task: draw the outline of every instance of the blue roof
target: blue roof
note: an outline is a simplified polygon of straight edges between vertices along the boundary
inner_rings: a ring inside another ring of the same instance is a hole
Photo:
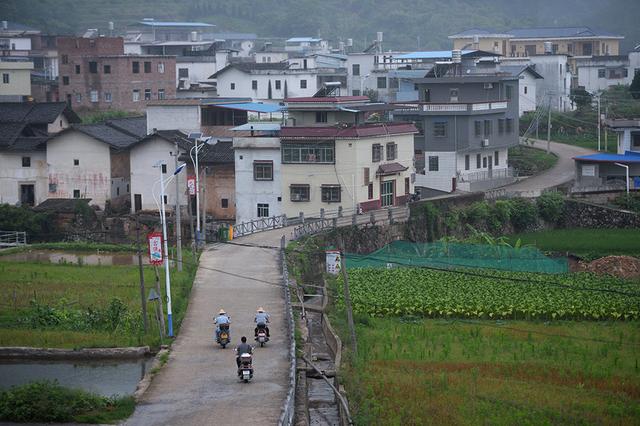
[[[285,108],[278,105],[252,102],[248,102],[246,103],[236,103],[222,104],[216,105],[217,107],[248,111],[254,112],[265,113],[269,113],[280,112]]]
[[[452,57],[452,50],[441,50],[439,51],[427,51],[413,52],[401,55],[395,56],[394,55],[394,59],[438,59],[442,58],[449,59]],[[461,53],[466,54],[474,52],[474,50],[462,50]]]
[[[588,162],[599,162],[612,163],[616,162],[623,163],[640,163],[640,152],[626,151],[624,155],[618,154],[601,153],[574,157],[574,160]]]
[[[163,27],[213,27],[216,25],[207,23],[197,22],[174,22],[152,21],[139,21],[139,24],[150,26]]]

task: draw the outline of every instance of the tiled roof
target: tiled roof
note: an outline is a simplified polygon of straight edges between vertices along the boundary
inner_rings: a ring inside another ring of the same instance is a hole
[[[345,126],[299,127],[282,127],[280,133],[281,139],[294,139],[298,138],[305,139],[356,139],[365,137],[380,136],[396,134],[418,133],[418,131],[412,123],[402,123],[381,123]]]
[[[215,78],[228,70],[234,68],[246,73],[250,73],[253,71],[266,71],[270,70],[277,71],[281,71],[285,70],[289,68],[289,64],[285,62],[260,63],[250,62],[239,62],[230,64],[213,74],[208,78]]]
[[[527,71],[531,72],[535,79],[540,79],[544,78],[537,72],[536,72],[534,68],[528,65],[500,65],[500,72],[504,72],[509,74],[513,76],[518,76],[524,72]]]
[[[51,198],[47,199],[34,208],[35,211],[54,211],[60,213],[75,213],[78,204],[84,204],[88,205],[91,200],[90,198]]]
[[[408,168],[399,163],[395,162],[391,163],[385,164],[380,165],[377,170],[376,174],[379,175],[386,175],[399,173],[407,170]]]
[[[549,27],[547,28],[527,28],[513,29],[507,32],[515,37],[513,38],[561,38],[584,37],[596,37],[600,36],[609,37],[623,37],[607,31],[597,30],[587,27]]]
[[[72,128],[107,144],[117,149],[126,149],[137,142],[139,138],[134,137],[118,130],[105,124],[93,124],[89,125],[81,125],[75,126]]]
[[[67,119],[72,123],[78,123],[82,120],[69,108],[65,102],[45,102],[41,103],[27,102],[7,102],[5,103],[0,103],[0,122],[4,123],[11,122],[22,122],[26,124],[48,124],[53,122],[60,114],[64,114]]]
[[[203,164],[213,164],[234,163],[234,153],[231,141],[219,141],[213,145],[206,145],[199,155],[199,161]]]
[[[370,99],[366,96],[339,96],[337,97],[306,97],[286,98],[284,101],[287,103],[325,103],[352,102],[357,101],[367,101]]]
[[[201,130],[203,134],[203,136],[208,137],[218,138],[225,139],[230,139],[236,137],[250,136],[250,131],[235,131],[231,130],[236,126],[201,126]]]
[[[141,117],[133,117],[114,119],[108,120],[106,124],[118,130],[128,134],[135,137],[142,138],[147,135],[146,119],[145,115]]]
[[[183,106],[200,105],[202,102],[198,99],[167,99],[163,100],[159,100],[148,102],[146,106],[166,106],[168,105]]]

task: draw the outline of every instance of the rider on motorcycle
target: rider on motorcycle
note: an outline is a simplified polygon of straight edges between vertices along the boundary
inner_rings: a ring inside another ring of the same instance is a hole
[[[230,320],[224,309],[220,309],[219,314],[214,320],[214,321],[216,325],[216,340],[219,340],[220,329],[220,325],[223,324],[230,324]],[[230,332],[229,335],[230,337]]]
[[[245,353],[252,354],[252,346],[246,343],[248,339],[244,336],[242,336],[241,340],[241,344],[238,345],[236,349],[236,359],[237,367],[239,370],[240,366],[241,355]]]
[[[270,337],[269,329],[266,324],[270,322],[270,317],[268,313],[267,314],[261,306],[257,310],[254,321],[257,325],[254,331],[255,333],[255,337],[257,337],[259,328],[264,326],[266,333],[267,337]]]

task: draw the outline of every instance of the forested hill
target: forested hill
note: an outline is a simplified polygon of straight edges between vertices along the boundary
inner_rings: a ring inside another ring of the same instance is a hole
[[[127,25],[146,17],[152,17],[159,20],[195,20],[216,24],[219,31],[250,32],[266,37],[319,36],[335,41],[353,37],[356,50],[362,48],[374,38],[376,31],[384,31],[384,49],[445,49],[451,46],[447,36],[458,31],[476,27],[502,30],[516,27],[535,26],[587,26],[603,29],[626,36],[623,46],[625,52],[640,43],[640,0],[379,0],[0,0],[0,19],[27,24],[51,33],[77,33],[89,28],[106,29],[108,21],[114,21],[117,29],[125,29]]]

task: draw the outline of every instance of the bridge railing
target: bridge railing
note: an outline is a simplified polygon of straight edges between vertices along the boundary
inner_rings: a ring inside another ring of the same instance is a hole
[[[240,237],[262,231],[285,227],[288,223],[286,215],[281,215],[279,216],[265,217],[234,225],[233,229],[234,237]]]
[[[291,426],[294,420],[295,408],[296,372],[296,355],[295,326],[293,312],[291,303],[290,286],[285,250],[286,239],[282,235],[280,253],[284,292],[285,299],[287,330],[289,345],[289,388],[282,409],[279,421],[279,426]]]
[[[0,231],[0,247],[15,247],[27,244],[26,232],[22,231]]]

